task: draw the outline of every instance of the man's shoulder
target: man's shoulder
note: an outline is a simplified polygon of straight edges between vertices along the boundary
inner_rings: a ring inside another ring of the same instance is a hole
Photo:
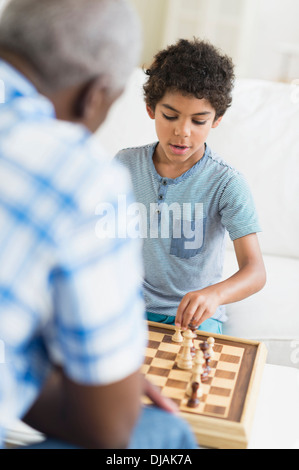
[[[106,151],[97,137],[93,135],[83,126],[53,119],[42,119],[38,121],[28,121],[17,124],[14,128],[0,143],[0,149],[3,153],[11,171],[17,168],[22,177],[22,181],[30,182],[31,187],[35,187],[44,199],[51,200],[60,205],[60,211],[64,210],[70,215],[80,211],[84,213],[94,211],[97,202],[103,199],[110,200],[115,198],[116,188],[127,193],[130,189],[130,183],[127,170],[118,163],[113,161],[112,156]],[[72,211],[67,211],[71,203]]]
[[[84,126],[65,121],[58,120],[49,116],[32,115],[27,119],[19,119],[15,120],[14,125],[10,127],[9,131],[2,140],[7,153],[12,154],[15,150],[18,153],[28,153],[28,157],[35,154],[40,155],[44,161],[52,154],[59,156],[61,152],[67,153],[68,149],[70,153],[77,147],[87,142],[90,134]],[[15,145],[11,146],[11,153],[10,146],[11,141],[15,141]]]
[[[16,140],[17,153],[27,157],[22,159],[26,168],[33,171],[37,174],[40,171],[54,178],[59,177],[62,173],[66,174],[62,180],[67,181],[67,173],[70,172],[70,179],[77,175],[82,174],[82,181],[95,178],[93,176],[103,172],[109,171],[113,168],[115,172],[124,173],[123,169],[118,163],[113,161],[112,157],[107,150],[103,147],[99,138],[82,125],[65,121],[48,118],[34,123],[30,121],[18,124],[11,134],[11,139]],[[8,144],[5,148],[9,148]]]
[[[48,142],[54,146],[61,147],[61,149],[66,149],[68,148],[70,152],[77,148],[88,147],[92,136],[88,130],[82,125],[65,121],[54,119],[46,119],[39,124],[35,125],[36,136],[39,137],[42,135],[47,134],[48,136]]]

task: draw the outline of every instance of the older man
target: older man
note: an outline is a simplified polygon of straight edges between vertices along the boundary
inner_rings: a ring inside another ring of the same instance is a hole
[[[140,293],[141,259],[139,243],[129,238],[101,238],[96,235],[96,206],[103,201],[114,205],[120,193],[131,197],[129,178],[122,168],[108,162],[92,135],[104,120],[111,105],[121,93],[138,57],[140,40],[139,26],[134,14],[125,0],[11,0],[4,11],[0,24],[0,75],[5,91],[5,101],[0,108],[0,338],[5,347],[5,362],[0,365],[0,443],[4,441],[5,427],[18,417],[56,440],[41,445],[51,447],[72,445],[82,447],[129,448],[189,448],[194,446],[193,436],[185,424],[173,414],[157,407],[142,409],[140,397],[145,390],[160,406],[171,411],[172,407],[143,382],[139,371],[143,358],[146,335],[144,328],[143,303]]]

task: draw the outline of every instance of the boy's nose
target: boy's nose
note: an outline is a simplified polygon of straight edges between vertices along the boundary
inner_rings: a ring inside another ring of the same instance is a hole
[[[175,131],[175,135],[181,137],[189,137],[191,133],[191,128],[189,123],[187,122],[180,122],[176,123]]]

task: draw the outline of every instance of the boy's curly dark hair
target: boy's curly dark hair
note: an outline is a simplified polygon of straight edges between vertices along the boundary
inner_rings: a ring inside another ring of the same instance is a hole
[[[207,99],[216,112],[215,120],[221,117],[231,105],[232,101],[232,92],[235,78],[233,62],[228,56],[224,55],[208,42],[194,38],[193,41],[181,39],[176,43],[157,53],[151,66],[145,72],[148,78],[143,88],[146,103],[154,110],[157,104],[168,91],[178,91],[188,95],[192,95],[199,99]]]

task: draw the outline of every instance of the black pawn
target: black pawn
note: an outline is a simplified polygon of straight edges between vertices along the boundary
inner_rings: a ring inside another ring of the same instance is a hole
[[[192,345],[190,349],[191,356],[194,358],[196,354],[196,350],[194,342],[195,338],[193,338],[192,343]],[[195,327],[191,322],[188,326],[188,328],[192,331],[193,335],[197,329],[196,325]]]
[[[208,352],[207,352],[209,348],[209,344],[205,341],[200,344],[200,348],[203,353],[203,356],[205,360],[205,364],[203,374],[202,372],[201,378],[202,382],[206,382],[207,380],[211,369],[209,364],[210,362],[210,356]]]
[[[188,407],[195,408],[198,406],[199,406],[200,401],[197,396],[198,389],[199,387],[199,383],[197,382],[193,382],[191,388],[192,386],[192,392],[191,396],[188,401],[187,404]]]

